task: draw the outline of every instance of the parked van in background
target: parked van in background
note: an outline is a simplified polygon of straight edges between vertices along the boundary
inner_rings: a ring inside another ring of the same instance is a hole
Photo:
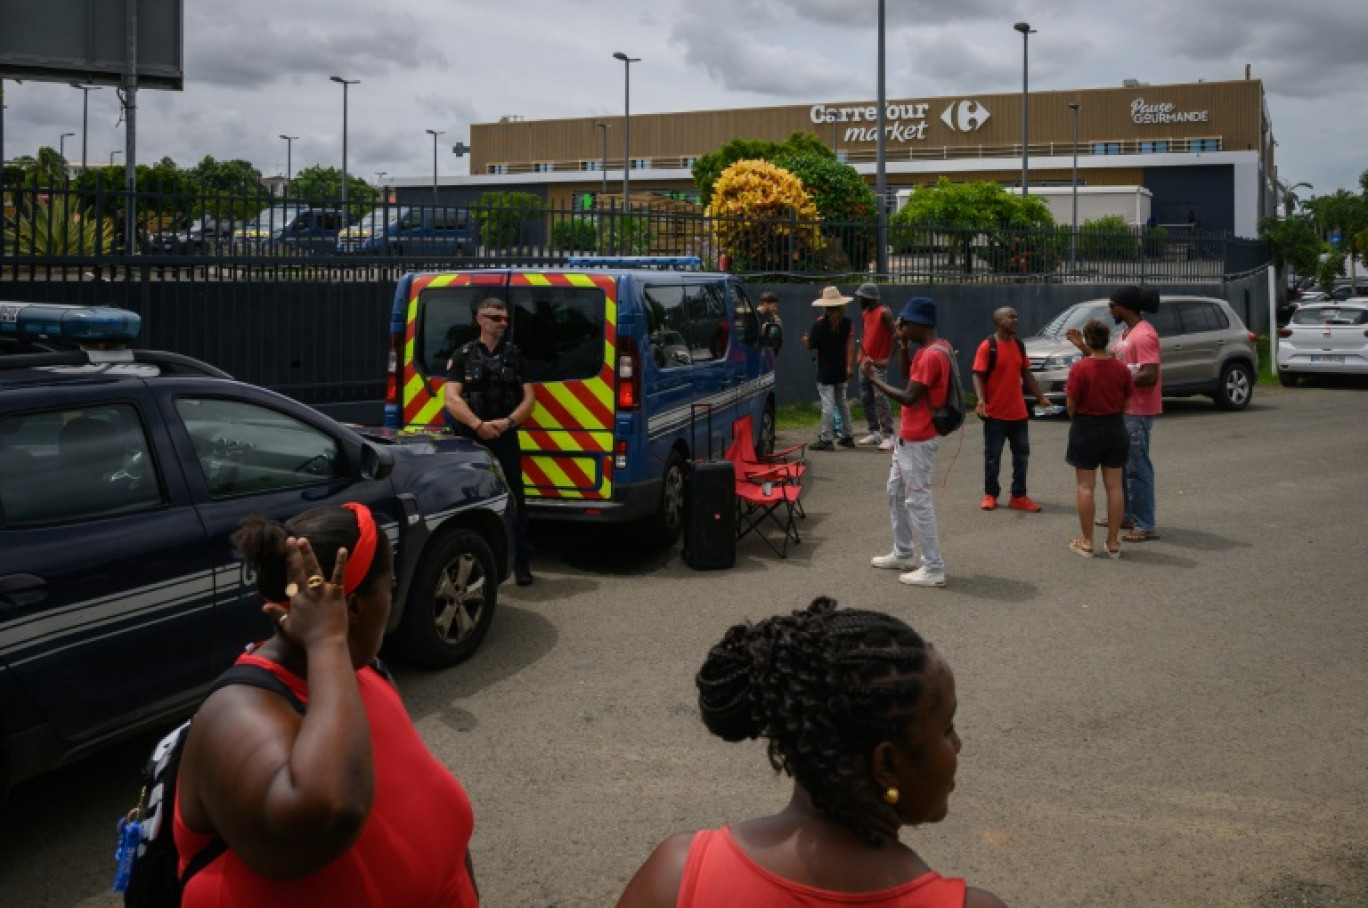
[[[397,255],[428,254],[454,255],[473,250],[475,245],[475,232],[469,211],[462,208],[381,206],[367,213],[354,225],[340,232],[336,245],[337,251],[346,254]]]
[[[511,318],[509,338],[520,348],[537,403],[520,430],[528,508],[532,517],[645,523],[647,532],[662,543],[675,540],[682,526],[685,467],[688,460],[720,457],[730,440],[733,421],[749,413],[759,452],[773,450],[775,427],[774,349],[779,342],[777,326],[762,326],[742,284],[730,274],[642,267],[653,265],[697,266],[698,259],[585,259],[563,269],[500,269],[408,274],[399,279],[391,319],[391,351],[384,422],[392,429],[439,431],[444,429],[443,387],[451,353],[480,334],[475,319],[477,303],[490,295],[506,300]]]
[[[339,209],[312,208],[296,205],[279,205],[265,209],[234,234],[233,245],[236,254],[278,255],[300,252],[314,253],[333,252],[339,232],[348,224],[346,213]]]

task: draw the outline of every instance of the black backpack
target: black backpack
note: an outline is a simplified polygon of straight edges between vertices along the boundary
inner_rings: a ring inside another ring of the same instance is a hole
[[[966,413],[965,401],[957,361],[951,350],[936,342],[929,347],[938,350],[945,356],[949,364],[951,373],[945,402],[942,406],[931,408],[932,423],[939,436],[947,436],[958,430],[964,422]]]
[[[991,375],[995,369],[997,361],[998,351],[998,342],[995,334],[989,336],[988,341],[989,348],[986,374]],[[1023,342],[1017,337],[1012,338],[1018,350],[1023,363],[1029,363],[1029,359]]]
[[[218,836],[190,860],[183,877],[178,874],[179,857],[172,830],[179,764],[193,717],[159,740],[142,772],[143,787],[137,805],[120,823],[120,840],[116,858],[119,864],[113,891],[124,893],[124,904],[130,908],[175,908],[180,905],[184,883],[225,851],[228,845]],[[306,707],[282,681],[266,669],[251,664],[236,664],[219,676],[210,689],[209,694],[229,685],[244,684],[275,692],[286,699],[301,715]]]

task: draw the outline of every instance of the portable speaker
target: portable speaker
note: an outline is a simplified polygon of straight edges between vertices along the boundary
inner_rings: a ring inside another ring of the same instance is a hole
[[[690,566],[699,570],[723,569],[732,567],[735,561],[736,537],[734,492],[735,472],[731,461],[693,463],[687,466],[684,494],[683,557]]]

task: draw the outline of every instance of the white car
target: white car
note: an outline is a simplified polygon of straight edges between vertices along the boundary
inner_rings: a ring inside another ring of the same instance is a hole
[[[1279,380],[1285,386],[1294,386],[1300,376],[1331,374],[1368,374],[1368,298],[1352,298],[1340,301],[1323,301],[1307,303],[1299,307],[1286,325],[1279,330],[1277,361]]]

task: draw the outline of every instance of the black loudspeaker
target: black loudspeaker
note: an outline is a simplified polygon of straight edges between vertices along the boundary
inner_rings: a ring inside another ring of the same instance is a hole
[[[734,566],[736,547],[735,504],[734,499],[735,473],[733,464],[729,461],[692,463],[687,466],[684,492],[683,557],[690,566],[699,570],[725,569]]]

